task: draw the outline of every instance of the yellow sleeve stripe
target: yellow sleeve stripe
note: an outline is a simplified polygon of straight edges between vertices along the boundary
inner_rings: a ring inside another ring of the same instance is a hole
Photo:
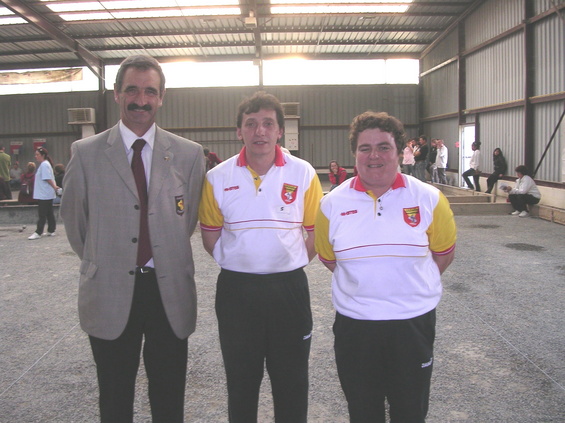
[[[224,220],[213,192],[213,187],[206,177],[205,179],[199,209],[199,218],[201,227],[207,230],[216,230],[222,227]]]
[[[329,221],[323,213],[321,209],[319,209],[316,217],[315,224],[315,249],[318,254],[321,261],[324,262],[335,262],[336,258],[333,249],[333,247],[329,240]]]
[[[315,225],[317,213],[318,213],[320,201],[323,196],[322,186],[316,173],[311,181],[310,185],[304,196],[304,210],[303,225],[305,229],[311,231]]]
[[[427,231],[431,251],[437,254],[447,254],[454,248],[457,234],[455,220],[447,198],[441,192],[440,195],[439,200],[433,212],[433,221]]]

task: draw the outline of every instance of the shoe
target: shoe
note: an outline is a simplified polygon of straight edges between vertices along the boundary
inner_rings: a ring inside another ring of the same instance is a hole
[[[56,233],[54,232],[47,232],[49,233],[44,233],[43,236],[49,236],[53,237],[51,236],[56,236]]]
[[[521,213],[518,211],[514,211],[510,213],[510,215],[517,216]]]
[[[35,232],[30,236],[29,235],[28,240],[34,240],[39,239],[42,237],[36,232]]]
[[[521,211],[523,212],[520,212],[518,216],[521,217],[528,217],[529,215],[530,214],[526,211]]]

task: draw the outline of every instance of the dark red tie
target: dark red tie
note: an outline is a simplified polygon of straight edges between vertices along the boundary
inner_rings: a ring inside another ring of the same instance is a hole
[[[144,267],[152,256],[149,234],[148,219],[148,204],[147,183],[145,175],[145,170],[142,157],[141,152],[146,142],[142,139],[137,139],[134,143],[132,147],[134,151],[131,166],[134,176],[138,192],[140,203],[140,227],[138,239],[138,248],[136,264],[139,267]]]

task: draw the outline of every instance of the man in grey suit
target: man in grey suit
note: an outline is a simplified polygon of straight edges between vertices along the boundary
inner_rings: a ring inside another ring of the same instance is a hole
[[[64,182],[65,189],[60,210],[70,244],[80,259],[79,312],[81,327],[88,333],[97,368],[100,396],[101,422],[132,422],[135,381],[142,349],[149,385],[149,397],[154,422],[183,422],[187,359],[187,338],[195,330],[196,302],[193,261],[190,238],[196,226],[198,205],[205,171],[203,150],[200,145],[163,130],[155,125],[155,114],[162,104],[165,91],[165,79],[159,63],[149,56],[133,56],[122,61],[114,88],[114,97],[120,108],[121,121],[109,130],[74,143]]]

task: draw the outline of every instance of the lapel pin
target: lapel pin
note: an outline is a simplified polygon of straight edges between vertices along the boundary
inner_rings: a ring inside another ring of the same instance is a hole
[[[164,159],[165,161],[169,161],[170,157],[169,156],[165,156]]]

